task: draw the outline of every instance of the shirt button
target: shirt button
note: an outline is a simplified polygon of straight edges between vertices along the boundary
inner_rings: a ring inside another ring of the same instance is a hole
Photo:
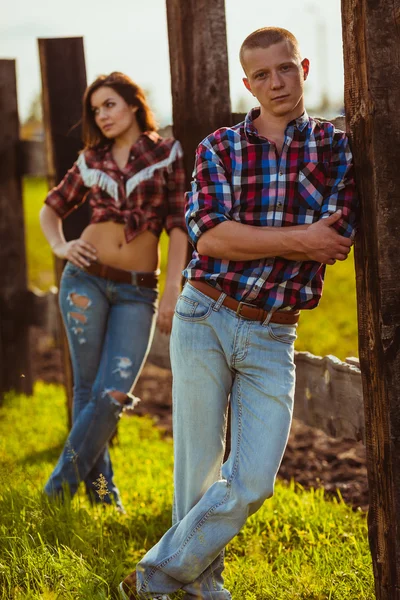
[[[278,207],[282,207],[282,202],[278,202],[277,205]]]
[[[281,170],[279,173],[279,176],[282,176],[283,174],[283,173]]]

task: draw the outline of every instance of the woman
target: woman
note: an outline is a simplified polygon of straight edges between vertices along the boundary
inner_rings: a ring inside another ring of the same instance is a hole
[[[187,236],[184,221],[184,174],[181,147],[177,141],[161,138],[155,131],[156,125],[142,90],[124,74],[115,72],[107,76],[100,76],[87,88],[83,100],[83,133],[85,148],[59,185],[49,192],[40,214],[41,227],[55,255],[68,261],[61,279],[59,301],[68,339],[73,369],[74,385],[73,426],[59,460],[45,487],[48,496],[62,496],[66,486],[72,496],[82,480],[92,501],[100,501],[95,489],[102,480],[109,493],[102,500],[114,504],[123,512],[119,492],[114,482],[108,443],[124,407],[134,405],[135,399],[130,392],[137,380],[146,357],[153,336],[157,294],[157,275],[159,263],[159,236],[164,226],[170,237],[165,290],[159,306],[157,324],[161,332],[168,334],[181,284],[181,273],[185,263],[187,247]],[[66,242],[62,232],[61,220],[86,199],[91,204],[91,221],[78,239]]]

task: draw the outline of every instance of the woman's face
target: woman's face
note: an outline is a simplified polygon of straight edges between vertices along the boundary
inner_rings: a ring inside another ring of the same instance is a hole
[[[136,113],[139,107],[134,107],[127,104],[125,100],[112,88],[108,86],[102,86],[92,93],[90,100],[91,106],[94,116],[95,123],[99,128],[104,136],[110,139],[114,139],[126,133],[132,128],[137,126]]]

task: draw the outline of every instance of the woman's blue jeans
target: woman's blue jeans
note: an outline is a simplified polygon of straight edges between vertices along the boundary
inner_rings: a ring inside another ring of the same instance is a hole
[[[118,283],[90,274],[68,262],[61,278],[59,302],[69,344],[74,380],[73,405],[73,425],[57,464],[45,487],[45,492],[50,496],[62,496],[66,485],[72,497],[82,480],[92,501],[100,501],[95,489],[101,474],[105,478],[109,494],[105,496],[103,502],[121,504],[119,492],[114,482],[113,471],[108,448],[108,442],[114,432],[124,406],[109,393],[113,391],[127,393],[134,387],[146,358],[153,336],[155,319],[157,294],[156,290],[125,283]]]
[[[185,591],[185,600],[228,600],[232,595],[223,587],[223,548],[240,530],[246,521],[273,493],[275,479],[287,441],[291,422],[295,384],[294,345],[297,326],[269,323],[270,314],[263,323],[243,319],[222,304],[225,295],[214,301],[187,283],[176,305],[171,340],[171,361],[173,374],[175,485],[173,525],[137,566],[139,598],[150,598],[158,593],[171,593],[182,587]],[[229,398],[231,407],[231,450],[228,460],[223,464],[227,413]]]

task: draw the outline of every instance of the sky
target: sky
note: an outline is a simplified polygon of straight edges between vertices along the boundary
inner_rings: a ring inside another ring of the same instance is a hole
[[[100,74],[118,70],[126,73],[148,92],[150,103],[161,126],[171,123],[172,110],[166,12],[166,0],[0,0],[0,58],[17,59],[17,79],[20,121],[27,117],[32,101],[41,90],[37,38],[83,36],[88,84]],[[343,66],[340,0],[225,0],[232,112],[250,109],[254,104],[253,98],[244,88],[242,81],[243,75],[238,58],[241,43],[249,33],[263,26],[280,26],[290,30],[298,38],[302,52],[311,62],[311,72],[306,84],[305,98],[307,109],[318,107],[324,90],[331,101],[333,114],[319,115],[332,117],[343,104]]]

